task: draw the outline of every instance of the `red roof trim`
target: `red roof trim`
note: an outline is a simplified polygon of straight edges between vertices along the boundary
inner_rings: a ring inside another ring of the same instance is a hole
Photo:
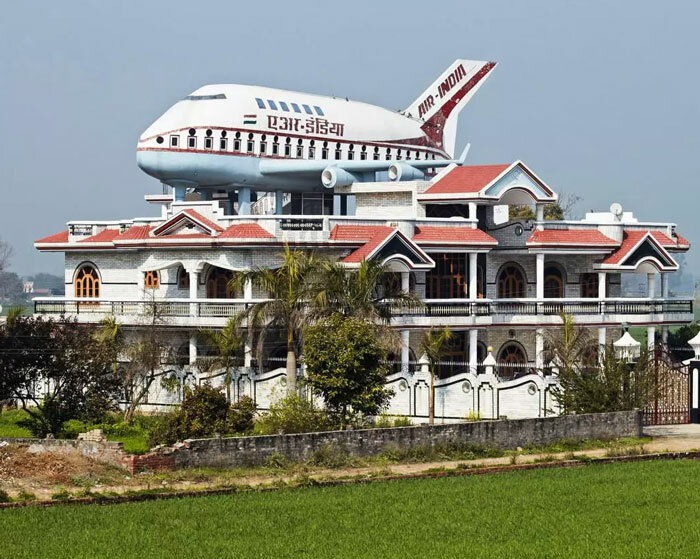
[[[43,238],[35,241],[36,244],[50,244],[57,243],[55,244],[63,243],[67,243],[69,239],[69,234],[68,230],[66,230]]]
[[[558,247],[556,246],[579,247],[612,248],[617,248],[620,244],[619,242],[606,236],[596,229],[584,230],[571,229],[563,230],[535,230],[526,242],[526,246],[531,248],[540,246]]]
[[[169,229],[179,223],[184,219],[187,219],[202,227],[212,233],[219,233],[223,231],[222,227],[200,214],[194,210],[187,208],[171,218],[153,230],[154,236],[160,236]]]
[[[458,243],[466,245],[483,245],[494,246],[498,245],[498,241],[494,238],[478,228],[464,227],[430,226],[417,226],[412,240],[420,244],[427,243],[433,244],[454,243]]]
[[[275,238],[274,236],[257,223],[244,223],[240,224],[235,224],[231,225],[220,234],[218,238],[245,238],[264,239]]]
[[[484,165],[456,166],[450,170],[427,189],[423,194],[475,194],[479,192],[489,185],[505,171],[510,168],[513,164],[497,164],[493,165]]]

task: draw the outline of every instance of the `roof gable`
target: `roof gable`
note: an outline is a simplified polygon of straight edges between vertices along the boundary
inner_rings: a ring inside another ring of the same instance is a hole
[[[168,235],[180,235],[183,230],[185,235],[200,234],[204,234],[212,236],[222,232],[223,228],[194,210],[188,208],[177,214],[153,230],[153,236],[158,237]]]
[[[606,269],[635,270],[646,263],[661,271],[670,271],[678,269],[678,265],[650,231],[642,230],[625,230],[623,241],[618,249],[605,259],[598,267]]]

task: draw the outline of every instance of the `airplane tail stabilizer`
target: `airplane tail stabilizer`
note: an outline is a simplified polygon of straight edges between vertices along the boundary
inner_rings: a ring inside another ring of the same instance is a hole
[[[422,127],[426,134],[440,147],[450,154],[454,156],[458,114],[467,103],[485,80],[496,65],[495,61],[491,62],[467,60],[457,60],[404,111],[411,116],[424,122]]]

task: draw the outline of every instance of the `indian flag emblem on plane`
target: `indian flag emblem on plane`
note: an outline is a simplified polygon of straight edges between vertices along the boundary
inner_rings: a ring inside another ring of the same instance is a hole
[[[245,114],[247,115],[243,115],[243,124],[246,125],[256,125],[257,123],[257,115],[255,114]]]

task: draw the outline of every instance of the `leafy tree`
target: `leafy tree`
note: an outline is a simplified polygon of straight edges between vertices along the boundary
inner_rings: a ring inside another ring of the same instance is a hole
[[[53,274],[43,273],[37,273],[37,274],[29,278],[33,283],[35,289],[48,289],[55,293],[63,294],[65,289],[64,282],[64,278]]]
[[[5,271],[9,265],[10,260],[13,253],[12,247],[5,241],[0,238],[0,272]]]
[[[618,359],[612,344],[605,348],[603,356],[599,363],[597,353],[597,342],[590,335],[587,329],[575,326],[572,316],[562,315],[563,325],[561,329],[549,333],[546,342],[547,348],[545,357],[557,367],[559,384],[552,393],[564,413],[590,413],[626,410],[646,407],[652,400],[656,389],[653,353],[644,350],[635,363],[627,363]]]
[[[434,401],[435,397],[434,380],[438,365],[444,356],[448,343],[452,336],[451,330],[446,326],[442,329],[430,328],[424,335],[420,345],[420,352],[427,358],[429,366],[430,376],[429,411],[429,423],[434,424]]]
[[[389,327],[392,317],[397,309],[423,306],[417,295],[402,291],[400,284],[388,281],[388,267],[375,260],[369,261],[363,260],[357,269],[351,269],[336,261],[322,261],[322,273],[318,277],[318,284],[315,288],[312,303],[315,317],[330,316],[337,313],[345,317],[352,317],[371,322],[379,326],[377,330],[389,346],[397,346],[399,342],[396,330]]]
[[[216,352],[213,358],[206,357],[205,364],[209,370],[224,369],[224,379],[226,394],[226,400],[230,405],[231,399],[231,385],[232,379],[231,368],[240,362],[243,350],[244,341],[236,320],[232,318],[227,321],[223,329],[219,331],[207,329],[203,329],[198,332],[199,337],[210,347]]]
[[[25,295],[23,291],[23,283],[17,274],[13,272],[6,272],[0,271],[0,301],[7,301],[17,303],[25,299]]]
[[[669,331],[668,342],[668,347],[671,353],[676,360],[681,361],[693,358],[694,356],[694,352],[688,344],[688,341],[694,337],[700,330],[700,325],[696,322],[680,327],[673,331]]]
[[[579,196],[561,193],[558,202],[545,205],[543,214],[545,220],[557,220],[572,219],[575,207],[581,199]],[[509,207],[509,220],[536,220],[536,214],[529,205],[515,205]]]
[[[0,391],[18,401],[29,416],[26,425],[37,437],[50,433],[58,434],[63,423],[73,418],[89,422],[100,422],[108,411],[115,409],[118,394],[119,382],[112,373],[110,349],[92,335],[89,328],[72,321],[56,322],[52,320],[25,317],[13,312],[8,318],[7,323],[0,328]]]
[[[277,269],[259,268],[236,274],[230,282],[231,289],[240,291],[248,281],[268,292],[270,300],[256,302],[241,313],[237,320],[247,320],[249,331],[256,331],[258,335],[259,355],[261,355],[264,342],[270,332],[278,328],[285,332],[287,354],[286,361],[287,390],[290,395],[296,392],[298,351],[305,326],[309,320],[309,302],[313,295],[313,287],[316,283],[321,263],[313,255],[300,251],[292,250],[286,245],[281,264]]]
[[[330,317],[322,319],[307,328],[305,335],[304,356],[307,369],[307,382],[314,392],[322,397],[328,410],[339,418],[341,425],[346,425],[351,412],[355,414],[372,415],[377,414],[387,404],[392,392],[384,387],[387,372],[386,357],[386,349],[378,338],[376,326],[360,319],[335,314]]]

